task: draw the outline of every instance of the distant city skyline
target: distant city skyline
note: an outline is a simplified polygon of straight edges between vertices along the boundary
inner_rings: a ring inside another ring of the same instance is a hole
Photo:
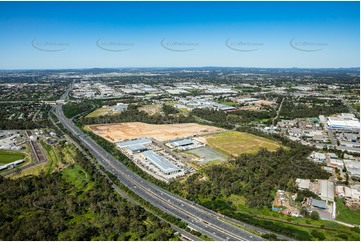
[[[360,12],[359,2],[352,2],[0,2],[1,13],[0,18],[0,69],[50,69],[160,67],[204,67],[209,66],[218,67],[303,68],[347,68],[360,66]]]

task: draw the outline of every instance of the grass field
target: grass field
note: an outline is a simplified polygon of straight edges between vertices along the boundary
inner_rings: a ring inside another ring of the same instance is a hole
[[[345,205],[343,204],[342,200],[338,199],[337,198],[336,205],[336,212],[337,210],[336,220],[347,223],[359,225],[360,223],[360,211],[356,211],[349,208]]]
[[[76,164],[74,165],[66,168],[61,171],[62,177],[68,182],[74,185],[79,191],[82,190],[86,191],[87,190],[91,189],[94,184],[94,182],[90,181],[89,175],[78,165]]]
[[[106,115],[111,113],[112,112],[112,108],[110,107],[101,107],[103,108],[99,108],[88,114],[86,117],[97,117]]]
[[[261,148],[265,148],[271,151],[277,150],[281,145],[274,141],[261,137],[255,135],[242,132],[230,131],[232,132],[227,132],[216,134],[206,137],[206,141],[209,146],[225,154],[236,156],[243,154],[253,154],[258,152]]]
[[[0,165],[5,164],[7,164],[15,161],[20,160],[25,158],[25,156],[22,152],[18,151],[4,150],[0,150]]]

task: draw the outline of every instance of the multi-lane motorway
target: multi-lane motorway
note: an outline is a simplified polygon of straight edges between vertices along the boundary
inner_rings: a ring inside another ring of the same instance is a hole
[[[243,240],[265,240],[261,237],[253,234],[238,227],[229,224],[221,220],[224,216],[218,214],[212,211],[171,193],[147,181],[134,173],[107,152],[89,137],[83,133],[79,128],[75,126],[73,122],[65,117],[62,110],[62,104],[57,104],[55,111],[56,115],[65,128],[73,134],[80,142],[96,159],[101,165],[116,176],[122,184],[126,186],[142,198],[167,213],[179,218],[183,221],[187,222],[190,227],[210,237],[215,240],[223,241],[228,240],[236,241]]]

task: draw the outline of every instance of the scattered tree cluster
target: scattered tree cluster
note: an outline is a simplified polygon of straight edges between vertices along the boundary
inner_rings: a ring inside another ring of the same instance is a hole
[[[160,114],[150,115],[143,111],[138,110],[138,106],[134,105],[128,105],[128,109],[119,114],[115,115],[108,115],[96,117],[82,117],[78,119],[81,124],[97,124],[106,123],[129,122],[142,122],[154,124],[163,124],[180,123],[195,122],[194,118],[191,116],[185,116],[181,114],[173,115],[174,114],[167,115],[169,114],[162,115]]]

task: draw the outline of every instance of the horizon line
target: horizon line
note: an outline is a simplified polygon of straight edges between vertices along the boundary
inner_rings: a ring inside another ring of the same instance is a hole
[[[174,68],[178,69],[185,68],[191,69],[202,68],[234,68],[255,69],[360,69],[360,65],[359,67],[255,67],[233,66],[182,66],[178,66],[168,67],[164,66],[150,67],[142,66],[144,67],[85,67],[63,68],[24,68],[4,69],[0,69],[0,71],[26,71],[39,70],[43,71],[50,70],[81,70],[102,69],[169,69]]]

